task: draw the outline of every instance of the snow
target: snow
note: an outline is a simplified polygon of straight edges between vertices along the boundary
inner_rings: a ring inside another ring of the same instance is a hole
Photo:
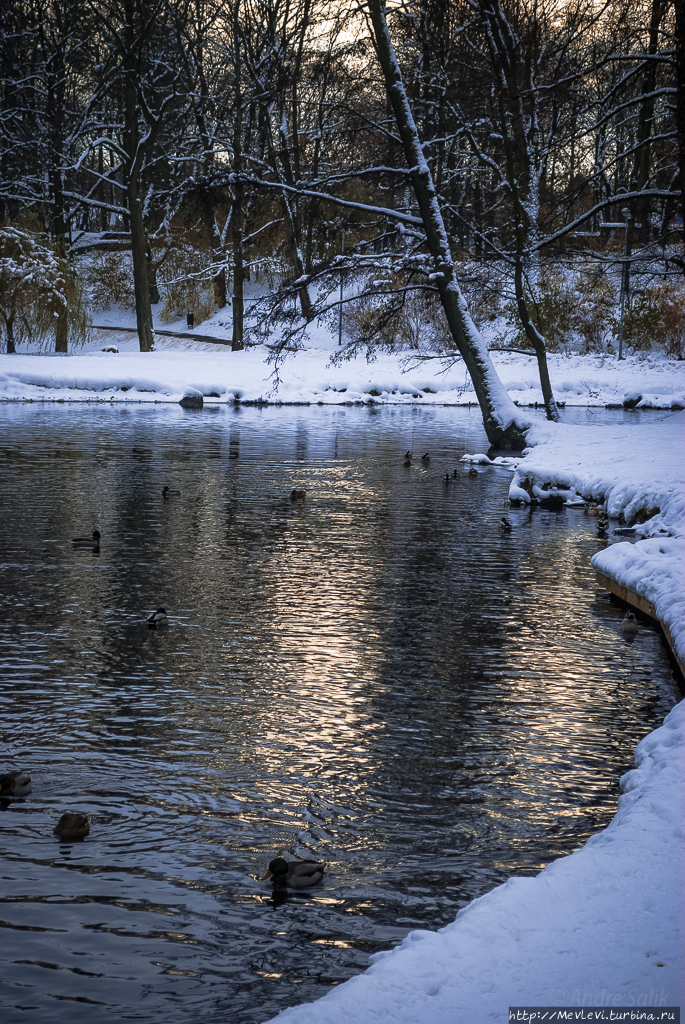
[[[188,386],[219,402],[233,402],[238,394],[243,401],[338,404],[372,401],[381,404],[474,405],[477,399],[463,361],[458,358],[447,369],[439,357],[418,363],[415,349],[381,354],[370,364],[362,356],[335,366],[330,363],[338,351],[336,340],[326,326],[310,326],[302,350],[289,356],[279,369],[280,385],[275,390],[272,365],[267,362],[272,351],[262,344],[233,354],[230,346],[156,336],[154,353],[140,353],[136,332],[95,330],[90,344],[65,356],[20,350],[17,356],[0,355],[0,399],[138,401],[178,401]],[[604,357],[549,355],[549,368],[556,396],[570,406],[622,405],[626,392],[644,396],[639,405],[667,409],[685,406],[685,366],[656,355],[648,359],[628,358],[620,364]],[[492,362],[510,398],[520,406],[543,405],[535,357],[491,352]],[[220,312],[194,329],[197,333],[230,342],[230,313]],[[97,315],[96,323],[112,326],[132,325],[130,313],[116,309]],[[188,334],[185,322],[162,326],[155,317],[155,326]],[[103,348],[116,348],[119,352],[103,352]]]
[[[597,569],[652,603],[658,617],[668,629],[676,653],[681,663],[685,665],[685,539],[681,537],[658,537],[631,544],[626,542],[613,545],[593,557],[592,564]]]
[[[685,489],[682,453],[685,436],[685,414],[677,413],[657,423],[634,425],[598,426],[589,431],[583,426],[537,421],[528,432],[527,439],[533,447],[516,469],[512,486],[519,489],[528,481],[539,488],[573,493],[606,506],[610,519],[623,518],[629,525],[640,512],[659,510],[640,529],[640,533],[651,534],[660,530],[680,536],[685,528]]]

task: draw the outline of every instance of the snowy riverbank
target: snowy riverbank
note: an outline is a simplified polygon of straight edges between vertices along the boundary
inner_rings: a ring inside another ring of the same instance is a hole
[[[97,331],[97,338],[84,350],[64,356],[32,354],[0,355],[0,400],[144,402],[177,402],[188,387],[201,392],[208,401],[333,404],[358,403],[442,405],[467,405],[477,400],[461,359],[447,369],[439,358],[416,364],[416,352],[380,353],[372,364],[360,357],[335,367],[330,363],[336,352],[329,336],[312,339],[320,344],[289,356],[279,369],[280,383],[276,389],[268,350],[263,345],[233,354],[229,348],[185,339],[157,338],[156,352],[139,353],[134,333]],[[569,406],[622,405],[626,396],[632,396],[641,408],[685,409],[685,365],[654,354],[645,359],[632,357],[619,364],[613,357],[549,355],[550,374],[557,399]],[[529,356],[492,352],[493,362],[512,399],[522,406],[542,403],[536,360]],[[102,348],[117,348],[119,352],[103,352]]]
[[[685,1004],[685,922],[685,797],[682,784],[682,766],[685,755],[685,701],[668,715],[663,726],[646,737],[636,749],[636,768],[623,776],[617,814],[609,826],[572,855],[555,861],[534,878],[513,878],[460,911],[454,923],[437,932],[413,931],[398,948],[375,956],[371,968],[312,1004],[293,1007],[277,1017],[279,1024],[476,1024],[508,1020],[508,1006],[681,1006]],[[533,446],[517,468],[513,485],[516,493],[527,479],[539,488],[557,487],[607,504],[614,532],[619,514],[628,522],[642,510],[653,513],[639,528],[641,535],[654,537],[634,544],[614,537],[592,563],[649,598],[670,629],[681,654],[685,654],[685,477],[682,457],[685,415],[680,413],[654,425],[587,428],[539,422],[528,433]]]

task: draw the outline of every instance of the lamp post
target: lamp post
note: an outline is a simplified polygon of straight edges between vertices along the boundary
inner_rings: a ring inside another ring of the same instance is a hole
[[[630,226],[633,219],[630,209],[626,207],[621,210],[625,223],[625,232],[624,255],[621,278],[620,303],[620,319],[619,342],[618,361],[623,360],[623,355],[624,316],[625,308],[626,295],[628,288],[628,268],[629,246],[629,236]]]

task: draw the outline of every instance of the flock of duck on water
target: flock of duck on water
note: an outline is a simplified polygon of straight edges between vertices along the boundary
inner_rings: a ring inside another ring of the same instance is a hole
[[[260,878],[260,882],[271,878],[275,890],[308,888],[319,883],[324,875],[326,863],[306,860],[288,861],[281,857],[277,857],[270,862],[266,874]],[[82,839],[90,834],[91,816],[77,812],[64,812],[53,830],[54,835],[64,841],[72,841]],[[13,799],[20,799],[28,795],[32,789],[31,775],[21,770],[14,770],[0,776],[0,799],[7,801]]]
[[[270,862],[266,873],[259,881],[271,879],[276,890],[309,888],[319,883],[324,875],[326,863],[306,860],[290,861],[278,856]],[[90,833],[91,815],[74,812],[64,812],[52,832],[59,838],[71,841],[84,838]],[[24,771],[14,770],[0,776],[0,800],[21,799],[30,793],[32,788],[31,777]],[[77,537],[72,540],[74,548],[99,553],[101,536],[99,530],[94,530],[90,537]],[[628,610],[620,625],[621,634],[627,639],[633,639],[641,630],[635,615]],[[609,524],[608,516],[596,506],[592,505],[586,509],[588,515],[598,519],[597,534],[600,538],[606,537]],[[148,628],[152,629],[169,624],[166,609],[160,606],[146,618]],[[291,502],[305,501],[306,492],[300,489],[292,489],[290,496]],[[500,527],[503,533],[510,534],[513,528],[509,519],[504,515],[500,520]],[[180,495],[181,491],[165,486],[162,490],[164,500]],[[412,451],[406,451],[403,464],[404,468],[412,468]],[[446,473],[444,479],[445,486],[459,475],[456,468],[452,474]],[[426,467],[430,462],[430,456],[427,451],[419,460]],[[467,472],[470,477],[479,477],[479,471],[472,465]],[[625,534],[634,531],[618,531]]]

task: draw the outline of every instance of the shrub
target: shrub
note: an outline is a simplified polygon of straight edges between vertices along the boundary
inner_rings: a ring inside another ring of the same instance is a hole
[[[601,273],[586,272],[579,274],[576,288],[578,295],[575,309],[572,314],[571,322],[581,339],[580,354],[587,354],[593,352],[602,352],[606,350],[607,333],[611,325],[611,318],[616,298],[616,293],[609,280]]]
[[[16,343],[29,342],[45,345],[53,343],[59,334],[65,347],[67,340],[80,345],[86,339],[89,324],[82,280],[67,260],[56,256],[46,236],[38,236],[10,227],[0,229],[0,316],[4,321],[8,352],[12,352]]]
[[[202,252],[186,244],[179,244],[170,249],[160,267],[158,274],[158,282],[166,294],[160,317],[164,323],[168,323],[183,317],[189,309],[193,311],[196,325],[201,323],[212,315],[216,308],[214,299],[209,259],[211,254]]]
[[[662,284],[646,288],[626,303],[624,313],[624,343],[635,351],[647,351],[655,344],[663,344],[667,355],[680,359],[685,358],[685,289],[674,285]],[[613,335],[618,338],[620,330],[620,311],[613,319]]]
[[[407,292],[403,298],[399,295],[366,295],[362,293],[358,299],[345,304],[343,311],[343,329],[348,342],[355,344],[367,344],[373,339],[377,345],[389,351],[406,348],[445,352],[454,350],[455,346],[439,297],[433,292],[417,290]],[[401,287],[400,279],[390,278],[384,283],[390,288]]]
[[[87,278],[90,288],[90,303],[95,310],[108,310],[113,305],[128,307],[134,306],[134,288],[131,257],[129,252],[106,252],[94,254],[88,264]]]

